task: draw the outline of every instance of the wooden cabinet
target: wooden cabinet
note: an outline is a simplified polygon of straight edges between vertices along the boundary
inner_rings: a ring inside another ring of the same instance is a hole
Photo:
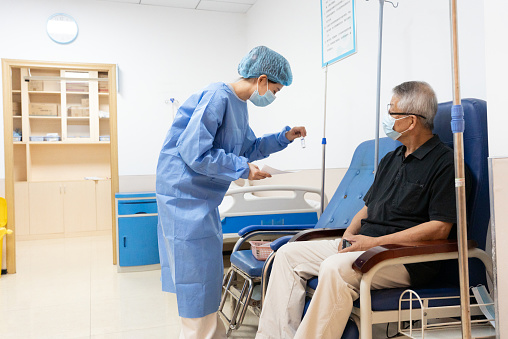
[[[5,96],[4,111],[7,132],[12,128],[12,139],[6,137],[6,144],[12,143],[12,159],[6,159],[6,165],[10,163],[13,169],[16,235],[23,236],[59,234],[66,235],[112,230],[112,154],[117,153],[110,141],[110,136],[116,133],[116,125],[110,121],[110,108],[113,115],[117,104],[110,100],[110,92],[115,91],[115,87],[109,80],[114,77],[114,65],[59,65],[55,63],[29,63],[11,65],[10,72],[4,74],[4,91],[12,95]]]

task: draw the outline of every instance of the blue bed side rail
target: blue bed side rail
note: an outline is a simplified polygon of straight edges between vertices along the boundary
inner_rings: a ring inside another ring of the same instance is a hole
[[[269,226],[286,225],[316,224],[318,220],[317,212],[309,212],[305,213],[291,213],[275,214],[255,215],[239,216],[225,217],[222,221],[222,227],[223,233],[237,233],[242,229],[248,226],[255,225]]]

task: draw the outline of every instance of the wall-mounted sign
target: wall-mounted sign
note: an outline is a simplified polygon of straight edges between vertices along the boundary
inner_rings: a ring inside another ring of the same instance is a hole
[[[322,43],[322,66],[333,63],[353,54],[356,53],[356,36],[355,13],[355,0],[321,0]]]

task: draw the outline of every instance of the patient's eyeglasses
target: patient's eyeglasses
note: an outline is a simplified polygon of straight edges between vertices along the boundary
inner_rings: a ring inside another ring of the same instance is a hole
[[[392,105],[393,104],[388,104],[387,107],[387,113],[390,115],[412,115],[420,117],[424,119],[426,119],[426,117],[422,115],[413,113],[397,112],[390,112],[390,108]]]

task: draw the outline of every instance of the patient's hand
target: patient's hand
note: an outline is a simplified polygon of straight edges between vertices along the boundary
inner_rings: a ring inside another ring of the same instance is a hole
[[[373,247],[378,246],[378,238],[361,235],[349,235],[342,238],[351,242],[351,246],[340,250],[339,253],[342,253],[358,251],[365,251]]]

